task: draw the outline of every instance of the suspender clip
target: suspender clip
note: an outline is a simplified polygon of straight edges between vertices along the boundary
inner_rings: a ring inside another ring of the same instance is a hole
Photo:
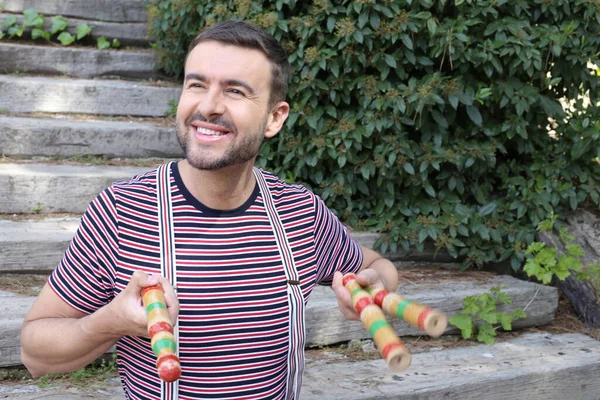
[[[289,279],[291,280],[287,280],[287,283],[291,285],[300,285],[301,282],[298,280],[293,280]]]

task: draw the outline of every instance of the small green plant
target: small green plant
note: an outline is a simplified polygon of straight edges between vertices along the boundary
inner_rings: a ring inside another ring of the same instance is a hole
[[[488,344],[493,344],[495,339],[497,328],[501,328],[508,331],[512,330],[512,322],[519,318],[524,318],[526,315],[524,311],[520,309],[515,309],[512,314],[497,311],[498,303],[507,304],[511,304],[513,300],[509,296],[502,292],[502,286],[491,288],[489,293],[485,293],[466,297],[463,301],[464,305],[462,313],[449,318],[448,322],[461,330],[462,337],[465,339],[471,339],[476,332],[476,339],[480,342]],[[477,325],[474,323],[478,320],[482,321]]]
[[[108,163],[109,160],[107,156],[101,155],[97,155],[87,154],[85,155],[77,155],[72,157],[71,159],[76,162],[81,163],[96,165],[102,165]]]
[[[113,39],[112,42],[108,40],[104,37],[99,37],[97,40],[97,48],[101,50],[111,48],[119,48],[121,44],[119,40],[117,39]]]
[[[22,37],[27,28],[31,28],[31,39],[36,40],[41,38],[50,41],[52,36],[57,35],[56,39],[64,46],[70,45],[77,40],[81,40],[91,32],[91,27],[86,24],[78,24],[76,28],[76,34],[74,35],[67,31],[68,23],[64,17],[60,16],[56,16],[51,19],[51,26],[49,31],[44,29],[45,16],[39,13],[34,9],[27,9],[23,11],[24,19],[22,25],[17,24],[17,19],[15,15],[9,15],[5,18],[2,26],[7,29],[8,38],[18,37]],[[5,36],[0,30],[0,40]]]
[[[176,117],[178,105],[178,101],[174,99],[170,99],[169,102],[169,107],[165,111],[164,113],[166,117]]]
[[[549,284],[554,277],[564,281],[571,274],[571,270],[577,273],[581,271],[583,267],[581,260],[584,255],[582,247],[575,243],[573,235],[570,235],[564,227],[559,228],[559,238],[565,249],[565,253],[560,253],[551,233],[553,232],[557,216],[551,213],[548,219],[544,220],[538,224],[537,228],[538,232],[550,232],[548,236],[553,243],[553,247],[548,247],[545,242],[536,241],[531,243],[528,247],[526,251],[527,260],[524,267],[524,272],[530,277],[534,277],[545,284]]]
[[[117,374],[117,356],[114,352],[109,359],[104,358],[72,373],[68,374],[50,374],[40,377],[37,382],[39,387],[46,387],[63,382],[69,382],[76,386],[83,387],[89,387],[98,384],[100,384],[107,379],[113,377]]]
[[[33,212],[37,214],[41,212],[42,211],[42,207],[41,204],[36,205],[33,209]]]

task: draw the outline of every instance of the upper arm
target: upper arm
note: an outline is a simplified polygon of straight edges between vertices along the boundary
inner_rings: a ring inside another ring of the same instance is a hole
[[[374,262],[379,259],[383,258],[380,254],[373,250],[364,246],[360,245],[360,246],[362,253],[362,263],[359,269],[359,271],[361,271],[367,268]]]
[[[52,290],[48,284],[45,284],[41,291],[25,318],[24,323],[26,324],[33,321],[46,318],[81,318],[88,314],[86,314],[72,307],[62,299]]]

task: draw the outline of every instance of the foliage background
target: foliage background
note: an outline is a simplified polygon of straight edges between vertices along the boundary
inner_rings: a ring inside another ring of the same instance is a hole
[[[600,119],[596,105],[599,98],[600,0],[421,0],[255,1],[155,0],[149,8],[151,34],[158,38],[154,44],[165,72],[181,77],[188,42],[204,27],[226,19],[244,20],[258,24],[283,43],[294,71],[289,94],[292,110],[285,130],[263,146],[259,164],[288,179],[312,187],[344,221],[357,229],[384,232],[379,244],[381,251],[395,251],[399,247],[420,249],[428,242],[462,260],[465,267],[509,260],[516,271],[521,267],[527,245],[534,240],[536,225],[553,212],[563,216],[568,210],[586,206],[597,209],[600,199]]]

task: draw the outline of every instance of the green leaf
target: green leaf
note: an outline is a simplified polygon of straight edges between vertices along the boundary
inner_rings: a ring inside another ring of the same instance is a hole
[[[435,34],[435,33],[437,29],[437,23],[434,18],[431,18],[427,20],[427,27],[429,31],[432,35]]]
[[[119,48],[121,45],[120,41],[116,38],[112,40],[112,47],[115,48]]]
[[[57,38],[63,46],[67,46],[71,44],[75,41],[75,37],[68,32],[62,32]]]
[[[386,54],[384,56],[386,62],[390,67],[395,68],[397,67],[396,61],[394,57],[392,55]]]
[[[42,28],[44,21],[45,17],[37,12],[36,10],[32,9],[27,9],[22,12],[25,17],[23,22],[23,26],[29,27]]]
[[[475,106],[470,105],[465,108],[469,117],[476,125],[481,126],[483,121],[481,115],[479,111]]]
[[[98,38],[97,39],[97,48],[103,50],[101,49],[106,49],[110,48],[110,42],[104,37],[100,37]]]
[[[483,324],[479,326],[478,327],[478,331],[477,340],[486,344],[493,344],[494,342],[494,338],[496,335],[496,333],[492,326],[488,324]]]
[[[5,18],[2,25],[5,28],[9,28],[13,26],[17,23],[17,20],[15,16],[11,14],[10,14],[5,17]]]
[[[414,175],[415,173],[414,167],[409,163],[404,163],[403,166],[404,170],[411,175]]]
[[[380,18],[378,14],[376,13],[371,13],[370,18],[370,23],[371,27],[375,30],[379,29],[380,25]]]
[[[462,337],[465,339],[471,338],[473,333],[473,321],[471,316],[465,314],[461,314],[450,317],[447,321],[461,330]]]
[[[508,315],[504,313],[499,313],[499,321],[501,325],[503,330],[510,331],[512,330],[512,323],[513,319],[512,316]]]
[[[68,25],[67,21],[64,17],[60,16],[56,16],[51,19],[51,24],[50,34],[53,35],[57,33],[66,29]]]
[[[33,41],[34,40],[41,38],[45,38],[43,39],[48,40],[50,39],[50,33],[43,30],[42,29],[34,28],[31,33]]]
[[[77,36],[76,34],[77,40],[81,40],[82,39],[90,33],[92,29],[89,25],[85,24],[78,24],[76,29],[77,31]]]

